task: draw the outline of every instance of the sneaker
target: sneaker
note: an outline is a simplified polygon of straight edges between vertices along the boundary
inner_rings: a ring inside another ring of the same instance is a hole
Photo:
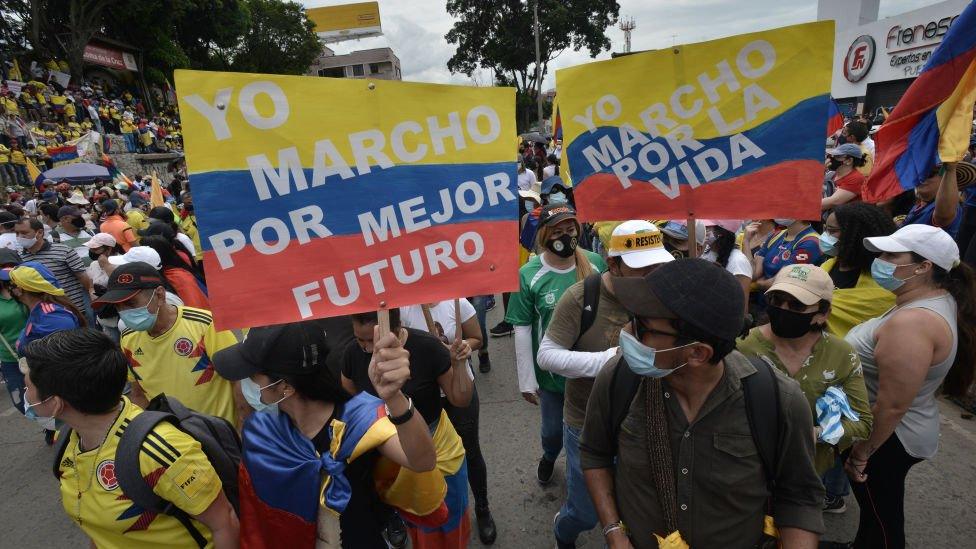
[[[567,543],[560,540],[554,533],[554,537],[556,542],[556,549],[576,549],[575,543]],[[559,511],[554,515],[553,522],[554,531],[560,515]]]
[[[551,482],[553,475],[555,462],[547,459],[544,457],[539,460],[537,471],[537,476],[538,482],[542,485],[546,485]]]
[[[494,296],[488,296],[485,301],[485,309],[486,311],[490,311],[494,309],[496,305],[496,301]]]
[[[514,333],[514,329],[512,325],[504,321],[500,322],[494,327],[489,330],[490,337],[503,337],[511,335]]]
[[[482,353],[479,353],[479,371],[482,373],[489,373],[491,370],[491,364],[489,354],[486,352]]]
[[[407,535],[405,525],[401,517],[397,514],[393,512],[384,529],[384,536],[393,549],[402,549],[406,547]]]
[[[846,512],[846,505],[843,497],[838,496],[836,497],[825,497],[823,509],[823,513],[840,514]]]
[[[483,545],[491,545],[495,542],[497,535],[496,526],[487,503],[486,505],[475,505],[475,512],[477,527],[479,538]]]

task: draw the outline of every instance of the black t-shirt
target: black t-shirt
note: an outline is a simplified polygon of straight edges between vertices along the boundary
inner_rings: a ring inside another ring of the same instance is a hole
[[[373,488],[372,472],[377,456],[376,451],[369,451],[347,465],[344,473],[350,484],[351,492],[349,503],[340,517],[341,545],[344,549],[386,549],[387,545],[380,534],[390,513],[390,509],[380,502]],[[331,438],[328,426],[336,416],[342,414],[344,404],[336,404],[333,415],[322,429],[312,440],[314,446],[320,454],[329,450]]]
[[[836,289],[848,289],[853,288],[856,286],[858,279],[861,274],[859,270],[855,269],[845,271],[835,264],[833,268],[828,272],[833,282]]]
[[[402,392],[412,399],[416,409],[423,417],[427,425],[439,419],[442,408],[438,378],[451,368],[450,354],[442,342],[425,331],[407,328],[408,336],[404,347],[410,354],[410,367],[411,377],[402,388]],[[359,391],[366,391],[373,395],[377,394],[368,376],[368,370],[371,354],[364,352],[356,341],[352,341],[346,348],[343,354],[342,375],[353,381]]]

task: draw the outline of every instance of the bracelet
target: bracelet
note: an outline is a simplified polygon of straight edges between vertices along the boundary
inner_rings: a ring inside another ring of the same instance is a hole
[[[390,411],[388,406],[384,405],[386,413],[391,423],[395,426],[403,425],[404,424],[411,420],[414,414],[414,407],[412,398],[408,397],[408,410],[399,416],[391,416]]]
[[[603,530],[603,535],[605,538],[611,533],[615,531],[620,530],[626,537],[628,534],[628,530],[623,521],[619,520],[605,526]]]

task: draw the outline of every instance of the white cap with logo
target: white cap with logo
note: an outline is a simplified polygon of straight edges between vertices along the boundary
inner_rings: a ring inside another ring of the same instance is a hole
[[[673,261],[674,257],[665,249],[661,232],[656,226],[646,220],[630,220],[622,223],[613,230],[608,251],[608,257],[619,257],[628,267],[636,269],[644,268],[653,265]]]
[[[911,224],[901,228],[889,236],[863,238],[864,247],[873,252],[884,252],[895,253],[912,252],[928,260],[947,271],[960,264],[960,254],[958,246],[951,236],[943,229],[929,225]]]
[[[155,269],[159,271],[162,267],[161,259],[157,251],[147,246],[135,246],[122,255],[110,256],[107,261],[114,265],[122,265],[130,263],[140,262],[147,263]]]

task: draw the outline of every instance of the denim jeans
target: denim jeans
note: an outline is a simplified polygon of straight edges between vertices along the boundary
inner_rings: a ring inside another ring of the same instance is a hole
[[[487,301],[490,296],[476,296],[471,298],[471,302],[476,312],[476,317],[479,323],[481,331],[483,345],[479,352],[483,353],[487,352],[488,343],[489,339],[486,324],[487,309],[486,308]]]
[[[5,382],[6,388],[9,394],[14,407],[23,414],[24,413],[23,404],[23,397],[25,390],[25,385],[24,374],[22,374],[16,361],[12,362],[2,361],[0,365]]]
[[[566,487],[567,493],[566,500],[559,512],[558,518],[554,525],[554,533],[557,540],[563,543],[574,543],[581,533],[593,529],[597,524],[598,518],[586,486],[581,468],[579,446],[581,430],[564,424],[563,429],[563,443],[566,453]]]
[[[544,458],[550,461],[556,461],[563,447],[563,416],[564,394],[540,389],[539,394],[541,417],[541,439]]]
[[[843,497],[850,494],[850,485],[846,474],[843,468],[843,461],[839,456],[835,462],[834,466],[823,474],[822,479],[825,488],[826,496],[829,498]]]

